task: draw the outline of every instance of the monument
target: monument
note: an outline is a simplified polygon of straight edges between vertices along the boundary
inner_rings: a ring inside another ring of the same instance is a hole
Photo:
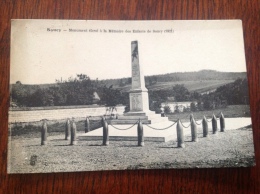
[[[161,115],[149,110],[149,104],[148,91],[145,87],[145,81],[142,66],[139,62],[139,58],[138,41],[131,41],[131,53],[132,75],[132,86],[129,92],[130,107],[130,111],[122,115],[118,115],[118,119],[113,119],[109,121],[109,125],[113,125],[109,129],[109,139],[113,141],[137,141],[136,126],[132,126],[141,120],[143,124],[151,124],[150,127],[143,125],[144,137],[146,142],[147,141],[166,142],[172,140],[176,137],[176,130],[167,127],[173,124],[173,122],[169,121],[167,117],[161,117]],[[103,136],[103,127],[97,129],[81,135],[79,136],[79,140],[102,140]],[[152,130],[151,126],[155,128],[161,129],[166,127],[166,130]],[[122,130],[117,130],[121,128]]]
[[[161,115],[157,114],[156,113],[149,110],[149,102],[148,91],[146,87],[145,86],[145,81],[142,66],[143,65],[139,63],[139,57],[138,42],[136,41],[132,41],[131,44],[131,53],[132,75],[132,86],[130,92],[129,90],[130,107],[130,111],[126,113],[123,115],[119,115],[117,120],[112,120],[111,123],[114,124],[134,124],[136,121],[140,119],[143,123],[149,124],[157,122],[169,121],[167,117],[161,117]]]

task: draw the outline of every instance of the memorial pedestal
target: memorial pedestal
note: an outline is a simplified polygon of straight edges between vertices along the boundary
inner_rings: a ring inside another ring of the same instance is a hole
[[[161,115],[159,114],[155,114],[154,112],[150,111],[149,113],[143,112],[130,112],[123,114],[125,115],[118,116],[118,119],[114,120],[111,120],[111,124],[116,125],[133,124],[140,120],[143,124],[152,124],[161,122],[165,122],[169,120],[168,119],[167,117],[161,117]]]

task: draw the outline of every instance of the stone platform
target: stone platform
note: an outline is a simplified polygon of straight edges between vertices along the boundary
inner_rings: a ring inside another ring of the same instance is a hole
[[[109,125],[109,140],[112,141],[137,141],[137,124],[131,128],[127,130],[119,130],[114,128],[113,126],[120,129],[125,129],[132,126],[132,124],[128,125],[124,125],[112,125],[114,126]],[[172,140],[177,137],[176,134],[176,124],[172,127],[168,129],[161,131],[163,130],[154,130],[143,124],[144,136],[144,141],[165,142]],[[102,133],[103,135],[103,129],[102,127],[95,130],[89,132],[78,137],[79,140],[101,140],[101,142],[103,138]],[[167,122],[156,123],[148,126],[151,126],[157,128],[162,128],[170,126],[170,125],[174,123],[170,121],[165,121]]]
[[[177,139],[176,124],[173,126],[165,130],[155,130],[150,128],[144,124],[143,126],[144,134],[144,141],[162,142],[166,142],[172,140],[176,141]],[[137,141],[137,124],[130,129],[126,130],[119,130],[114,128],[113,126],[109,125],[109,141]],[[241,128],[247,126],[251,124],[251,118],[226,118],[225,120],[226,126],[226,130],[236,129]],[[95,140],[102,141],[103,137],[103,127],[97,129],[81,135],[77,137],[80,140],[84,140],[88,141]],[[160,129],[170,126],[174,122],[170,121],[165,121],[165,122],[150,124],[149,126]],[[191,136],[191,132],[190,128],[183,128],[184,136]],[[128,124],[124,125],[113,125],[118,128],[123,129],[133,126]],[[211,123],[208,123],[209,130],[209,134],[212,134],[212,128]],[[202,125],[197,126],[198,133],[202,133]],[[189,122],[185,122],[184,125],[187,126],[189,125]],[[219,131],[219,120],[218,122],[218,133]],[[200,122],[202,121],[197,121]]]
[[[123,114],[125,115],[120,115],[119,114],[118,119],[114,120],[111,121],[111,124],[116,125],[121,125],[132,124],[136,123],[139,119],[141,120],[143,124],[151,124],[165,122],[169,121],[167,117],[161,117],[161,115],[159,114],[155,114],[155,112],[150,111],[148,112],[130,112]]]

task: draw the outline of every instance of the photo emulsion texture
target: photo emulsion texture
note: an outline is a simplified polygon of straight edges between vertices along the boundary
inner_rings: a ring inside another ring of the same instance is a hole
[[[10,99],[9,118],[8,173],[35,173],[116,170],[151,169],[249,167],[255,165],[254,149],[243,38],[242,24],[241,20],[159,21],[90,21],[68,20],[12,20],[11,31]]]

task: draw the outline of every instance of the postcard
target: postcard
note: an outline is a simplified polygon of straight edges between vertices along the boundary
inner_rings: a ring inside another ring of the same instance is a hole
[[[65,20],[37,20],[15,19],[11,21],[10,105],[9,112],[8,173],[41,173],[87,171],[147,169],[194,168],[250,167],[255,165],[255,158],[244,47],[242,20],[199,20],[131,21]]]

